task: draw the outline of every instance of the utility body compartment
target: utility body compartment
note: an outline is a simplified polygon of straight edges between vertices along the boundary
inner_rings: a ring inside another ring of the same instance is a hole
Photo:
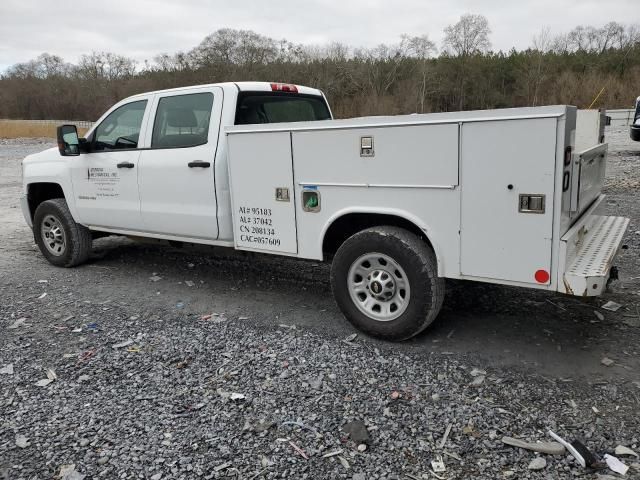
[[[543,107],[280,124],[227,127],[230,184],[235,248],[322,260],[324,237],[338,219],[366,214],[383,215],[410,223],[425,234],[437,257],[439,276],[531,287],[584,295],[601,293],[602,288],[573,288],[584,278],[584,284],[604,286],[626,226],[626,219],[596,216],[595,207],[601,201],[607,150],[600,137],[582,151],[575,151],[577,113],[574,106]],[[587,270],[578,266],[588,255],[600,258],[603,268]],[[595,125],[589,131],[600,131]]]

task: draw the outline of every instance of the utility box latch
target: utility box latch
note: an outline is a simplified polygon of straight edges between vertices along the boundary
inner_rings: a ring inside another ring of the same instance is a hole
[[[519,213],[534,213],[541,214],[545,213],[545,195],[539,194],[519,194]]]

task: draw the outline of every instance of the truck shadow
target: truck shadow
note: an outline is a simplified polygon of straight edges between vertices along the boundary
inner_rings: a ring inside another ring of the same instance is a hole
[[[640,337],[640,330],[624,323],[626,313],[633,311],[634,298],[626,298],[624,311],[610,312],[598,308],[606,299],[577,298],[542,291],[463,281],[448,281],[444,308],[435,323],[416,338],[399,344],[390,344],[373,339],[365,340],[372,344],[386,344],[394,350],[422,353],[451,353],[470,357],[479,365],[525,367],[538,374],[566,378],[597,378],[605,374],[625,380],[637,377],[640,366],[637,355],[625,354],[636,350]],[[234,290],[239,298],[230,299],[252,315],[261,328],[274,328],[285,321],[326,336],[342,338],[354,331],[338,310],[332,299],[328,264],[212,247],[186,246],[182,248],[168,247],[164,244],[140,243],[124,239],[111,237],[97,242],[98,250],[93,256],[97,265],[115,266],[126,275],[157,273],[167,280],[192,278],[205,284],[205,288],[195,290],[182,287],[194,303],[205,302],[213,292]],[[619,362],[623,367],[606,368],[600,362],[605,355]],[[597,309],[604,319],[595,315]]]

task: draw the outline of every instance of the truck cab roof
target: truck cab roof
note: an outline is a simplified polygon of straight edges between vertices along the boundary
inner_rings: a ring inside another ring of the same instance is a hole
[[[291,88],[293,92],[304,95],[309,95],[322,97],[323,94],[321,90],[305,86],[292,84],[286,84],[275,82],[254,82],[246,81],[244,82],[228,82],[207,84],[193,85],[168,89],[145,92],[128,97],[124,100],[134,99],[140,96],[154,94],[166,93],[180,91],[186,91],[193,89],[207,87],[219,87],[227,89],[232,88],[236,89],[240,92],[268,92],[277,91],[278,88],[286,87]]]

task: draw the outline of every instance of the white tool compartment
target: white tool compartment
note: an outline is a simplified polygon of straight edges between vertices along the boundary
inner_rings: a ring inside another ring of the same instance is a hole
[[[602,197],[607,144],[595,144],[580,151],[575,150],[576,108],[565,106],[388,117],[376,117],[320,122],[227,127],[235,244],[238,249],[277,253],[315,260],[324,260],[323,242],[332,226],[345,219],[346,236],[352,234],[350,220],[376,214],[378,225],[401,225],[426,237],[437,257],[439,276],[561,291],[578,295],[601,294],[628,221],[622,218],[597,216],[593,208]],[[595,127],[582,137],[597,137]]]
[[[233,161],[229,163],[234,234],[234,241],[236,248],[243,250],[267,251],[288,254],[297,254],[296,224],[294,203],[293,173],[290,132],[277,132],[268,134],[229,136],[229,154]]]

